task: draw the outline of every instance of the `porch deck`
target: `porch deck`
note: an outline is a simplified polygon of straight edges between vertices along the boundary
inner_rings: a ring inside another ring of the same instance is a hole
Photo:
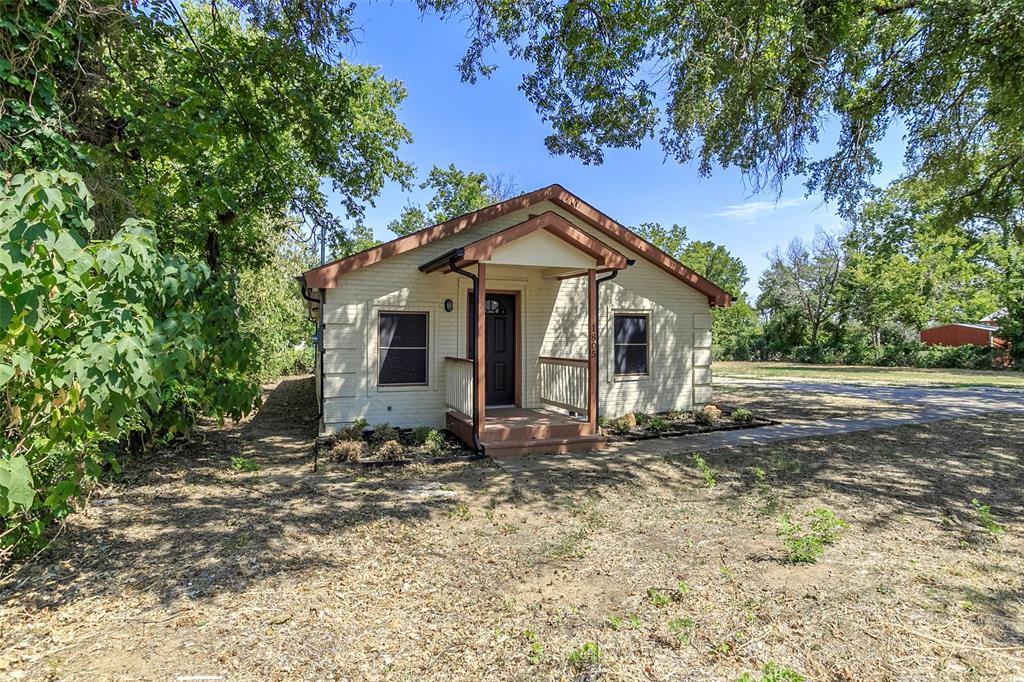
[[[585,419],[542,408],[496,407],[487,407],[484,427],[481,442],[488,454],[497,455],[517,455],[574,452],[593,450],[604,446],[605,438],[599,433],[594,433],[589,422]],[[454,409],[447,411],[447,428],[465,443],[472,445],[473,430],[472,417]]]

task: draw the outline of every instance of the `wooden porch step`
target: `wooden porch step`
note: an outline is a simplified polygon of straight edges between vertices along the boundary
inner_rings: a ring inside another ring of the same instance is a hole
[[[587,451],[602,447],[606,441],[602,435],[591,433],[591,425],[587,422],[545,409],[501,408],[487,414],[482,443],[487,454],[515,455]],[[469,445],[472,445],[472,418],[457,411],[449,411],[446,417],[447,429]]]
[[[586,452],[602,448],[606,442],[606,438],[601,435],[582,435],[565,438],[557,438],[537,439],[526,441],[513,441],[483,442],[485,454],[489,456],[520,456],[536,454],[562,454],[572,452]]]

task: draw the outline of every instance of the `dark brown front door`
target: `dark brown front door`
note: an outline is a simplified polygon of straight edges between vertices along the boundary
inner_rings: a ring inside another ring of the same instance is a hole
[[[485,299],[486,323],[486,365],[485,369],[486,379],[485,401],[487,405],[514,405],[516,398],[516,312],[515,308],[516,296],[507,294],[487,294]],[[470,329],[475,329],[475,311],[472,305],[472,295],[470,295]],[[471,346],[469,356],[473,358],[473,350]]]

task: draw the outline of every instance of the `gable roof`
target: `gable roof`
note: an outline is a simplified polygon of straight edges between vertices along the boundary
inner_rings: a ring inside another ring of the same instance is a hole
[[[630,261],[623,255],[592,236],[553,211],[545,212],[483,238],[447,252],[420,266],[419,270],[425,273],[448,268],[452,262],[459,267],[491,259],[496,249],[539,231],[550,233],[593,259],[597,266],[604,270],[620,270],[625,268]]]
[[[653,264],[705,295],[713,306],[729,306],[733,300],[730,294],[648,242],[635,233],[566,190],[557,183],[546,187],[509,199],[396,239],[367,250],[312,269],[303,274],[303,280],[307,289],[334,288],[339,277],[360,268],[377,263],[389,257],[410,251],[435,241],[449,237],[484,223],[545,201],[551,202],[618,243],[631,249]]]

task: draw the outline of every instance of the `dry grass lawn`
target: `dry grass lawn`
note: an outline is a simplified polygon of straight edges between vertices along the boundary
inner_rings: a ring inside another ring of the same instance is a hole
[[[970,387],[982,386],[1024,389],[1024,372],[1007,370],[1000,371],[988,370],[926,369],[899,367],[887,367],[807,364],[784,362],[755,362],[721,361],[715,363],[713,369],[715,378],[731,377],[740,378],[782,379],[811,382],[866,383],[875,384]]]
[[[50,551],[6,580],[0,599],[0,671],[18,679],[170,679],[182,675],[223,676],[225,680],[348,679],[483,679],[734,680],[773,661],[814,680],[1013,679],[1024,675],[1024,540],[1020,522],[1024,502],[1024,417],[999,415],[751,448],[703,452],[715,483],[711,488],[690,457],[644,455],[644,442],[615,455],[369,471],[326,461],[318,474],[310,469],[312,423],[296,418],[309,408],[308,381],[290,380],[277,387],[260,416],[238,428],[207,431],[207,442],[157,454],[72,521]],[[791,564],[778,533],[783,512],[802,523],[819,507],[832,510],[850,525],[815,564]],[[261,464],[259,472],[233,472],[229,456],[242,454]],[[991,506],[992,533],[971,501]]]

